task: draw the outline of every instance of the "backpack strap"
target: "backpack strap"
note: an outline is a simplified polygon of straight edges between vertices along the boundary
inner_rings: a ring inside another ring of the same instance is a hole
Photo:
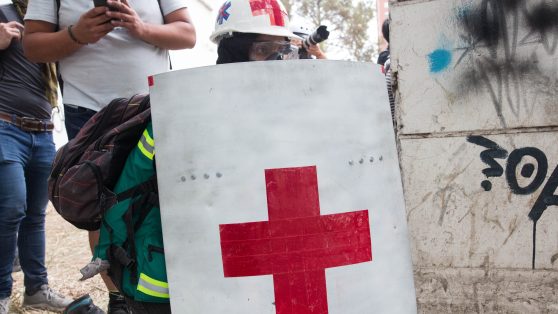
[[[164,16],[165,16],[162,9],[161,4],[161,0],[157,0],[158,2],[159,7],[161,14],[164,20]]]
[[[122,286],[123,276],[126,261],[121,259],[123,257],[127,258],[127,253],[122,247],[111,244],[106,251],[106,255],[109,261],[110,267],[107,272],[107,273],[115,285],[122,294],[124,294],[123,285]],[[120,254],[123,250],[124,254]],[[132,297],[127,295],[126,295],[128,297]]]
[[[61,5],[61,0],[56,0],[56,6],[57,10],[56,8],[57,18],[57,31],[59,27],[59,12]]]
[[[122,268],[128,268],[131,274],[130,279],[132,283],[136,283],[138,279],[136,260],[135,233],[141,226],[149,213],[153,207],[159,206],[156,175],[153,175],[150,179],[123,192],[117,195],[118,203],[127,199],[134,199],[122,217],[126,225],[126,239],[121,246],[113,244],[113,229],[108,224],[105,219],[101,220],[109,233],[111,245],[107,250],[107,256],[111,265],[111,277],[120,289],[121,286],[122,276]],[[133,217],[138,217],[135,222]]]
[[[136,231],[139,229],[147,216],[154,206],[159,202],[155,192],[151,192],[143,195],[135,202],[131,205],[129,210],[125,213],[123,217],[126,224],[127,234],[127,238],[124,246],[126,247],[129,257],[132,261],[136,261],[137,257],[136,253],[135,236]],[[130,281],[135,284],[138,280],[137,264],[135,262],[128,265],[131,272],[130,277]],[[139,216],[138,220],[134,224],[134,217],[136,217]]]
[[[146,202],[146,204],[140,208],[139,212],[139,216],[134,225],[134,232],[138,230],[141,226],[147,217],[153,207],[159,207],[159,202],[158,193],[156,192],[150,192],[147,197]]]
[[[156,176],[154,176],[142,183],[122,192],[117,194],[116,198],[118,202],[144,194],[151,192],[157,191],[157,181]]]
[[[61,95],[63,95],[64,86],[64,82],[61,76],[61,74],[59,70],[60,69],[58,60],[57,62],[55,62],[57,70],[57,78],[60,89]],[[56,5],[57,23],[55,28],[55,32],[59,30],[59,12],[61,5],[61,0],[56,0]]]

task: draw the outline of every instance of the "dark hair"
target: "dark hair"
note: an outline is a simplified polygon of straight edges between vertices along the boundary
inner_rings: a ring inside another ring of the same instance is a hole
[[[219,42],[218,49],[218,55],[217,64],[222,64],[240,62],[245,62],[249,61],[249,50],[253,43],[260,34],[248,33],[233,33],[233,37],[224,38]]]
[[[386,19],[383,23],[382,28],[382,32],[383,36],[388,43],[390,42],[389,33],[390,23],[390,19]]]

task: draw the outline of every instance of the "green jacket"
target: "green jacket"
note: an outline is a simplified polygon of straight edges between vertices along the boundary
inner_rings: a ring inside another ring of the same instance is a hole
[[[121,201],[107,211],[104,215],[100,231],[99,243],[95,249],[94,258],[110,261],[111,267],[109,273],[121,291],[127,296],[137,301],[161,303],[169,302],[169,293],[164,254],[160,212],[159,206],[142,202],[148,197],[149,193],[142,194]],[[148,181],[155,176],[154,157],[154,144],[151,121],[150,122],[137,145],[128,157],[124,169],[114,189],[115,194],[121,193]],[[117,262],[111,253],[111,248],[120,247],[133,262],[127,267]],[[133,242],[128,239],[131,230],[133,230]],[[132,209],[138,204],[147,204],[140,208]],[[139,223],[140,217],[144,217],[143,221]],[[155,196],[157,191],[155,187]]]

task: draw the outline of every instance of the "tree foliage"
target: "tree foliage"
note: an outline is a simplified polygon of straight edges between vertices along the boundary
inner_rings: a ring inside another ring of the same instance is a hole
[[[285,6],[289,15],[290,16],[291,16],[293,12],[292,13],[292,8],[295,1],[293,0],[283,0],[281,1]]]
[[[374,50],[374,44],[368,35],[368,30],[374,14],[374,4],[372,0],[285,0],[283,1],[290,15],[296,14],[306,19],[315,25],[327,25],[329,30],[335,35],[331,36],[339,41],[330,43],[347,51],[353,59],[360,61],[371,61]]]

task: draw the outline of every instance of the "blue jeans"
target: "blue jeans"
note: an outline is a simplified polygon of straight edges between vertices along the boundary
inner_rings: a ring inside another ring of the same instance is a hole
[[[51,166],[55,153],[55,147],[51,132],[26,132],[7,122],[0,121],[0,299],[10,296],[12,288],[12,268],[15,256],[16,244],[19,250],[20,265],[24,274],[24,285],[27,290],[34,290],[48,282],[45,264],[45,211],[48,200],[47,193],[47,180],[51,170]]]
[[[71,105],[65,104],[64,107],[65,120],[65,124],[68,140],[72,140],[78,134],[81,129],[90,118],[97,113],[96,111],[82,107],[78,107]]]

